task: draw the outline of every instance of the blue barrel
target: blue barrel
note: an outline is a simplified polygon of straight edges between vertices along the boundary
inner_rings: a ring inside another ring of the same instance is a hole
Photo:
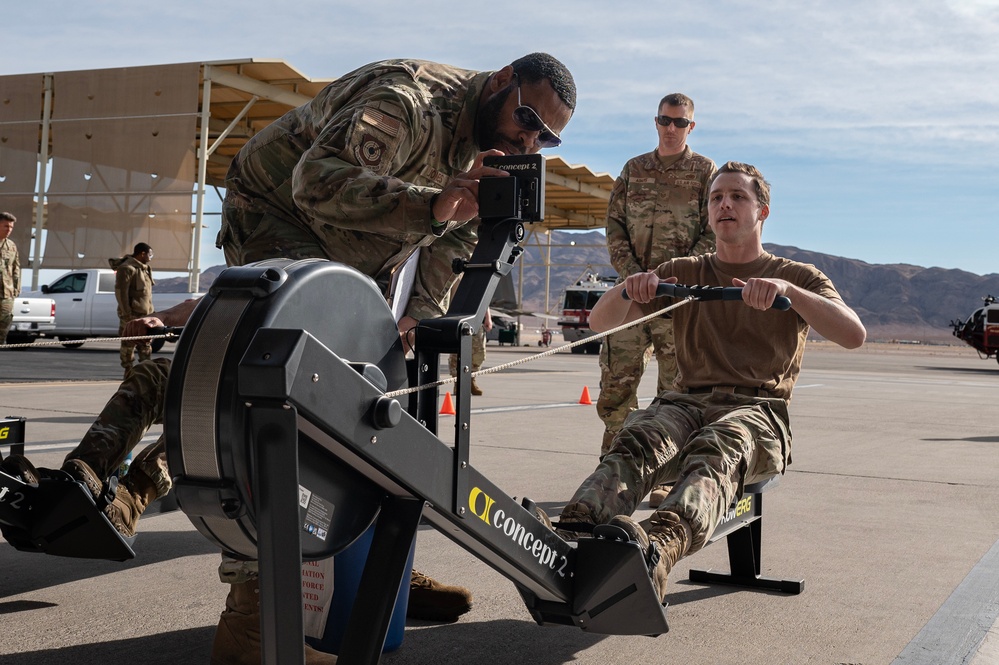
[[[310,645],[319,650],[334,654],[338,653],[352,608],[357,594],[360,581],[372,542],[375,525],[373,525],[352,544],[334,557],[333,574],[334,579],[333,596],[324,634],[322,639],[306,638]],[[383,648],[383,652],[393,651],[399,647],[403,640],[410,586],[408,574],[413,567],[415,550],[415,539],[411,546],[406,570],[398,594]]]

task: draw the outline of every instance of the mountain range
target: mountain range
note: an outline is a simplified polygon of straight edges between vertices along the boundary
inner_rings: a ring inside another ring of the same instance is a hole
[[[960,343],[952,334],[951,321],[966,319],[987,294],[999,296],[999,273],[980,275],[956,269],[928,268],[906,264],[872,264],[861,261],[788,246],[765,244],[764,248],[772,254],[815,265],[833,281],[846,302],[855,309],[865,324],[870,341],[911,341],[923,343]],[[552,231],[550,248],[546,236],[538,233],[529,238],[520,265],[514,268],[515,287],[522,293],[522,310],[558,315],[563,289],[591,272],[608,276],[613,275],[603,233],[599,232],[574,232]],[[157,279],[157,290],[167,292],[188,290],[186,278]],[[199,291],[205,291],[225,266],[215,266],[202,271]],[[548,298],[545,298],[546,271],[544,257],[549,257]],[[522,292],[515,284],[523,273]]]

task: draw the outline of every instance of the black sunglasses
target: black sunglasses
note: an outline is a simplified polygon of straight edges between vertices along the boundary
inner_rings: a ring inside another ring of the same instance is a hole
[[[675,118],[664,115],[658,115],[655,119],[660,126],[667,127],[672,123],[679,129],[687,128],[691,124],[691,120],[683,117]]]
[[[517,80],[518,105],[513,112],[513,118],[517,125],[530,132],[538,132],[537,144],[543,148],[551,148],[558,147],[562,142],[559,136],[547,126],[534,109],[521,103],[519,75],[518,75]]]

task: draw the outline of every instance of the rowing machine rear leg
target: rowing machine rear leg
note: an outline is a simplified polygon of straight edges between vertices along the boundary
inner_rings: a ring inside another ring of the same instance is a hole
[[[762,495],[756,494],[755,499],[759,504],[760,516],[728,534],[726,540],[730,565],[730,573],[724,573],[712,570],[689,570],[689,579],[694,582],[714,584],[721,584],[776,591],[789,594],[800,594],[804,587],[804,581],[787,579],[783,580],[761,576],[762,499]]]

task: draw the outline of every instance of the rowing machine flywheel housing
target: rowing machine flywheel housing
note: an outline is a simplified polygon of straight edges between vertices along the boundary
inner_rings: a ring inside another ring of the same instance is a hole
[[[376,367],[385,380],[381,390],[390,391],[407,386],[405,357],[392,313],[374,281],[346,265],[319,259],[296,260],[274,259],[224,270],[196,308],[179,339],[170,373],[164,415],[168,462],[179,502],[198,530],[232,556],[257,559],[257,525],[253,497],[254,461],[249,440],[247,401],[239,395],[237,382],[240,362],[258,331],[266,328],[304,330],[344,360]],[[325,558],[342,550],[365,531],[375,519],[383,491],[322,450],[305,432],[298,431],[298,454],[302,556],[307,560]]]

